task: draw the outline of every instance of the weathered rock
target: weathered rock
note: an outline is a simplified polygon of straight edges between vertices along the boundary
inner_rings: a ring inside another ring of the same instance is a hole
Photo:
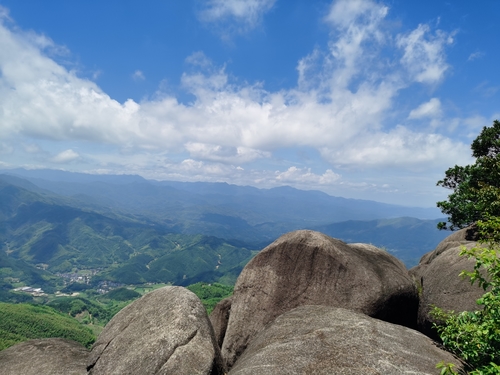
[[[418,316],[418,329],[433,338],[437,339],[437,334],[432,328],[432,324],[436,322],[430,314],[433,305],[446,310],[452,310],[456,312],[479,310],[476,300],[485,292],[477,284],[471,285],[469,279],[462,279],[459,275],[463,270],[472,271],[476,262],[472,259],[468,259],[459,255],[463,246],[470,248],[476,246],[477,234],[473,228],[467,228],[455,232],[446,238],[432,251],[424,255],[418,265],[409,271],[420,286],[420,298]]]
[[[96,375],[102,374],[109,375],[139,374],[144,375],[153,374],[157,375],[168,374],[185,375],[198,374],[222,374],[223,372],[219,349],[215,341],[214,333],[205,310],[198,297],[183,287],[164,287],[148,294],[124,308],[108,323],[93,347],[88,363],[89,374]]]
[[[386,252],[373,246],[360,244],[350,245],[317,232],[306,230],[301,230],[284,235],[259,253],[243,270],[235,286],[227,329],[222,347],[222,355],[229,368],[245,349],[249,342],[267,324],[280,315],[298,306],[305,305],[322,305],[347,308],[395,323],[411,326],[415,326],[418,302],[416,288],[405,267],[400,261]]]
[[[80,344],[76,342],[69,340],[57,338],[50,338],[48,339],[39,339],[31,340],[17,344],[0,352],[0,374],[5,375],[87,375],[86,364],[90,352]]]
[[[461,365],[459,361],[449,353],[438,348],[431,339],[414,330],[382,321],[349,310],[324,306],[301,306],[282,315],[257,335],[240,358],[236,362],[228,375],[299,375],[312,374],[345,375],[374,374],[393,375],[410,374],[414,375],[437,374],[436,364],[442,361],[456,364],[459,370]]]
[[[217,304],[212,312],[209,317],[214,331],[217,344],[221,347],[224,339],[230,314],[232,299],[232,297],[227,297],[229,298],[224,299]]]

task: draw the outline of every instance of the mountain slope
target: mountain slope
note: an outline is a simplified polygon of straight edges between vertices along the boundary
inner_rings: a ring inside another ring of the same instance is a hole
[[[77,320],[62,314],[47,306],[38,306],[26,304],[9,304],[0,302],[0,351],[17,343],[31,339],[40,338],[60,337],[70,339],[79,342],[86,347],[90,347],[95,340],[95,337],[90,329],[81,325]]]
[[[259,189],[252,187],[231,185],[224,183],[193,183],[166,181],[149,181],[137,176],[88,175],[58,171],[38,171],[12,170],[7,173],[22,176],[41,188],[71,198],[83,208],[88,208],[103,213],[109,212],[134,217],[141,220],[156,222],[168,227],[173,231],[188,234],[202,234],[224,238],[232,238],[259,245],[273,240],[282,234],[293,230],[350,220],[369,220],[407,216],[423,219],[434,219],[441,216],[437,209],[415,208],[392,205],[371,201],[334,197],[318,191],[303,191],[288,187],[282,187],[270,189]]]
[[[109,217],[95,212],[61,204],[55,198],[42,195],[8,183],[0,179],[0,215],[3,230],[0,234],[0,276],[7,285],[9,280],[19,279],[28,285],[48,287],[54,286],[54,273],[75,272],[79,270],[92,270],[101,272],[94,278],[96,282],[104,279],[130,284],[145,282],[182,283],[187,279],[198,279],[200,274],[211,275],[208,281],[216,281],[231,269],[240,267],[250,259],[254,252],[243,244],[212,237],[177,234],[162,225],[141,222],[136,219]],[[43,271],[33,266],[48,270]]]

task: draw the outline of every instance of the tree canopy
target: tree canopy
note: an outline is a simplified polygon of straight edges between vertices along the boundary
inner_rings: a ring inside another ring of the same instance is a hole
[[[442,222],[437,226],[441,229],[449,229],[453,230],[466,227],[480,220],[487,220],[491,217],[500,217],[500,122],[496,119],[491,127],[484,127],[481,132],[471,145],[472,155],[476,160],[474,164],[465,166],[456,165],[445,172],[445,179],[438,181],[437,185],[453,190],[447,200],[436,203],[442,212],[448,216],[448,223]]]

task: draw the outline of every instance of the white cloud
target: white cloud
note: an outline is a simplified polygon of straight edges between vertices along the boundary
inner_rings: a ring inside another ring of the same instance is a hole
[[[225,28],[229,28],[240,32],[246,32],[256,27],[261,21],[264,14],[272,8],[276,0],[207,0],[206,4],[200,13],[200,20],[211,23],[231,22],[231,26],[225,25]]]
[[[25,152],[31,154],[35,154],[43,152],[39,146],[39,145],[32,143],[28,144],[24,144],[23,147]]]
[[[444,47],[449,44],[453,43],[453,34],[447,33],[439,30],[433,35],[428,25],[420,24],[415,30],[405,35],[399,35],[397,41],[397,46],[404,50],[404,54],[400,62],[407,68],[411,78],[417,82],[432,84],[438,82],[443,79],[444,73],[450,68],[445,59]]]
[[[485,117],[478,115],[474,116],[473,116],[463,119],[462,123],[466,125],[466,126],[475,130],[480,129],[485,126],[489,126],[492,122],[493,121],[485,118]]]
[[[0,5],[0,21],[12,21],[12,20],[9,15],[9,9],[6,8]]]
[[[137,82],[139,81],[143,81],[145,80],[145,76],[143,72],[140,70],[136,70],[132,75],[132,79]]]
[[[478,85],[474,88],[474,92],[475,92],[486,98],[490,97],[494,95],[499,91],[500,87],[500,86],[493,86],[489,85],[489,82],[485,81],[483,81]]]
[[[245,163],[262,158],[270,158],[271,153],[245,147],[237,147],[225,146],[192,142],[189,142],[185,144],[186,151],[187,150],[193,158],[197,159],[221,162],[234,164]]]
[[[276,0],[208,0],[205,8],[203,11],[203,17],[209,21],[217,21],[229,17],[233,17],[248,23],[254,24],[263,14],[272,8]]]
[[[422,104],[418,107],[410,112],[408,119],[418,119],[428,117],[433,118],[440,117],[442,113],[440,100],[437,98],[433,98],[427,102]]]
[[[387,15],[388,9],[386,6],[382,6],[370,0],[340,0],[332,2],[328,15],[326,16],[326,20],[332,23],[336,26],[345,29],[356,28],[359,23],[371,26],[372,31],[374,26]]]
[[[336,183],[341,179],[341,175],[335,173],[330,169],[326,170],[326,172],[321,175],[316,174],[312,172],[310,168],[298,168],[294,166],[283,172],[279,171],[275,172],[276,176],[276,181],[284,183],[291,183],[295,185],[307,184],[320,185],[330,185]]]
[[[102,74],[102,71],[101,70],[97,70],[92,73],[92,78],[94,81],[98,79]]]
[[[51,159],[52,162],[57,163],[67,163],[76,160],[80,158],[80,155],[71,149],[69,149],[62,152],[61,152],[52,158]]]
[[[325,62],[335,68],[335,73],[329,80],[332,86],[341,87],[346,87],[352,78],[362,70],[361,62],[370,60],[374,57],[376,48],[385,41],[384,33],[380,30],[380,25],[387,14],[388,8],[380,5],[370,0],[340,0],[332,3],[332,5],[326,19],[332,26],[337,38],[329,43],[330,51],[330,56]]]
[[[208,68],[213,66],[212,61],[205,55],[203,51],[196,51],[190,55],[184,60],[189,64],[203,68]]]
[[[235,83],[223,67],[216,67],[201,50],[185,58],[195,71],[181,76],[182,86],[194,98],[190,104],[180,103],[174,95],[161,94],[151,100],[118,102],[101,90],[95,82],[80,78],[47,55],[47,46],[57,47],[47,38],[35,38],[0,24],[0,140],[6,142],[12,137],[27,137],[26,144],[47,140],[56,143],[67,141],[78,143],[79,150],[96,170],[116,170],[159,178],[202,180],[232,179],[245,183],[275,184],[279,183],[325,185],[339,182],[340,176],[327,167],[324,174],[315,174],[310,169],[286,166],[277,174],[274,166],[263,170],[242,165],[270,160],[278,149],[300,146],[316,149],[331,166],[342,168],[434,168],[446,168],[463,160],[470,153],[467,147],[442,135],[410,130],[402,126],[394,128],[391,116],[395,108],[395,100],[401,89],[409,87],[413,82],[434,83],[441,81],[448,67],[444,48],[453,41],[451,35],[441,31],[433,32],[429,26],[421,25],[414,31],[393,37],[383,25],[389,8],[369,0],[335,1],[325,19],[332,29],[331,38],[326,50],[318,48],[298,62],[298,82],[296,88],[273,92],[264,90],[262,84]],[[273,6],[274,1],[234,1],[211,1],[206,10],[212,19],[236,18],[253,25]],[[432,98],[410,112],[410,119],[443,116],[440,99]],[[121,151],[122,154],[93,154],[81,151],[82,147],[90,144]],[[52,158],[60,163],[84,159],[71,148]],[[143,77],[142,72],[136,71],[137,78]]]
[[[471,53],[468,58],[468,61],[473,61],[480,58],[484,57],[485,54],[483,52],[477,51],[478,52]]]
[[[359,137],[356,142],[337,149],[323,148],[322,155],[333,164],[345,167],[366,168],[398,168],[416,171],[431,170],[444,170],[455,164],[463,165],[471,163],[469,146],[457,143],[441,135],[414,132],[401,126],[395,128],[387,133],[378,132]]]

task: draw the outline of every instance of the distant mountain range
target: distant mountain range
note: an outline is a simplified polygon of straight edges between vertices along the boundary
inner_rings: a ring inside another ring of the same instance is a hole
[[[192,234],[202,234],[225,238],[236,239],[257,244],[268,242],[289,231],[302,228],[310,228],[333,223],[352,220],[369,220],[405,217],[412,217],[420,219],[435,219],[442,216],[437,208],[419,208],[399,206],[364,200],[348,199],[331,196],[319,191],[303,191],[288,187],[265,189],[219,183],[158,181],[146,180],[139,176],[121,175],[91,175],[50,170],[30,170],[17,169],[3,172],[26,180],[37,186],[20,185],[21,182],[11,182],[32,191],[48,194],[55,194],[71,199],[71,204],[81,208],[92,209],[105,214],[111,213],[129,216],[148,222],[160,223],[177,232]]]
[[[284,233],[298,229],[314,229],[348,242],[366,242],[385,248],[411,266],[417,263],[422,254],[433,249],[449,233],[436,230],[440,214],[437,209],[415,208],[380,203],[372,201],[338,198],[316,191],[303,191],[288,187],[261,189],[218,183],[190,183],[146,180],[138,176],[91,175],[49,170],[17,170],[0,171],[0,269],[4,268],[0,275],[11,281],[22,275],[38,285],[44,280],[54,283],[53,274],[80,269],[100,269],[96,280],[105,279],[130,284],[146,282],[168,282],[183,284],[199,281],[220,281],[233,282],[244,264],[259,250]]]

